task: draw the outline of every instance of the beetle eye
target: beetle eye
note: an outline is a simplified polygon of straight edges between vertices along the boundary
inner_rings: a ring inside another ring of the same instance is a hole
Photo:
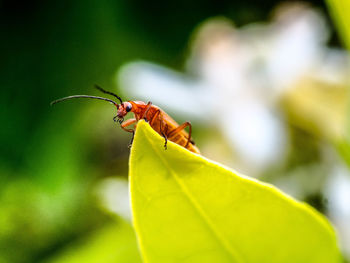
[[[128,112],[132,109],[132,105],[127,105],[126,108],[127,113]]]

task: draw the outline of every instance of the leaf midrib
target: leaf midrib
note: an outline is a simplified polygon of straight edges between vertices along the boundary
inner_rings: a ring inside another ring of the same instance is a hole
[[[163,164],[167,167],[169,172],[171,173],[179,187],[187,198],[192,206],[194,207],[196,212],[198,213],[200,217],[207,227],[215,237],[216,239],[225,250],[230,257],[237,262],[244,262],[237,249],[231,246],[230,243],[221,233],[215,226],[215,224],[211,221],[209,216],[205,212],[193,196],[186,186],[167,162],[161,153],[159,153],[158,148],[154,145],[154,141],[149,138],[147,134],[143,131],[145,136],[150,143],[151,146],[161,160]]]

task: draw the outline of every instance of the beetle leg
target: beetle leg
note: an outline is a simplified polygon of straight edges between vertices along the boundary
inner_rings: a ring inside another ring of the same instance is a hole
[[[154,121],[156,117],[158,117],[160,124],[160,131],[162,135],[165,140],[164,147],[166,151],[167,149],[167,144],[168,138],[166,134],[167,134],[168,127],[167,124],[164,124],[163,119],[163,117],[159,109],[158,109],[154,117],[152,118],[152,122]]]
[[[126,128],[126,127],[131,125],[135,123],[136,122],[138,121],[135,119],[129,119],[127,120],[122,123],[121,124],[121,128],[126,131],[132,133],[132,138],[129,144],[129,148],[130,148],[133,142],[134,137],[134,133],[135,133],[134,129],[130,129]]]
[[[133,132],[134,130],[135,129],[130,129],[126,128],[126,127],[131,125],[135,123],[136,121],[137,123],[137,120],[133,118],[134,119],[129,119],[121,123],[121,128],[126,131],[129,132]]]
[[[167,142],[168,140],[165,134],[162,132],[162,135],[165,140],[164,147],[166,151],[167,149]]]
[[[152,103],[153,102],[149,101],[146,107],[146,109],[143,114],[141,118],[142,119],[144,119],[147,123],[148,121],[146,117],[148,112],[152,105]]]
[[[165,140],[164,145],[165,150],[167,150],[167,145],[168,137],[166,135],[167,126],[165,126],[164,130],[163,127],[163,122],[161,119],[160,124],[160,128],[161,134]]]
[[[187,142],[185,146],[185,148],[188,146],[191,141],[192,126],[190,122],[186,122],[182,124],[173,130],[169,132],[168,137],[170,137],[178,133],[184,129],[188,126],[189,128],[189,134]]]
[[[154,114],[150,122],[151,127],[152,126],[157,117],[160,123],[160,132],[164,139],[165,139],[164,148],[167,149],[167,135],[166,137],[167,130],[167,126],[166,124],[164,128],[163,125],[164,125],[163,121],[163,117],[162,117],[160,109],[158,109]]]
[[[133,129],[132,132],[132,137],[129,143],[128,148],[132,148],[131,147],[133,143],[135,133]]]
[[[158,109],[154,114],[151,120],[150,121],[150,126],[152,126],[154,122],[157,117],[159,118],[160,113],[160,109]]]

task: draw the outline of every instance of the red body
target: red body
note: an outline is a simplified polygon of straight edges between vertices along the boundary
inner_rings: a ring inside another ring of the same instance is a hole
[[[141,119],[146,119],[149,123],[152,128],[167,140],[167,139],[182,146],[195,153],[200,153],[199,149],[195,146],[193,141],[191,140],[191,125],[188,121],[181,125],[178,125],[171,117],[158,107],[153,105],[150,102],[147,104],[141,101],[128,101],[118,105],[118,117],[123,118],[129,112],[133,112],[136,118],[127,120],[121,124],[122,128],[127,131],[132,132],[134,131],[131,129],[127,129],[126,127],[132,124],[136,123]],[[190,129],[190,132],[188,133],[184,130],[188,125]]]
[[[182,146],[195,153],[200,153],[198,149],[194,144],[193,140],[191,140],[192,127],[190,123],[186,122],[181,125],[179,125],[168,115],[158,107],[149,102],[147,104],[141,101],[131,101],[125,102],[117,95],[111,92],[107,91],[96,85],[94,87],[106,94],[116,97],[120,102],[120,104],[108,98],[88,95],[74,95],[62,98],[51,102],[51,105],[67,100],[79,98],[83,98],[96,99],[106,101],[117,107],[117,115],[114,119],[118,118],[122,128],[126,131],[134,134],[134,129],[125,128],[133,124],[137,124],[138,120],[144,119],[149,122],[150,126],[165,139],[165,149],[167,145],[167,139]],[[135,118],[124,121],[124,118],[128,112],[134,113]],[[189,134],[184,129],[189,126]]]

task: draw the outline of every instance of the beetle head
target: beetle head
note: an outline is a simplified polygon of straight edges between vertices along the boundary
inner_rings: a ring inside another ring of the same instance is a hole
[[[124,102],[118,105],[117,117],[120,119],[123,119],[126,114],[132,110],[132,104],[129,102]]]

